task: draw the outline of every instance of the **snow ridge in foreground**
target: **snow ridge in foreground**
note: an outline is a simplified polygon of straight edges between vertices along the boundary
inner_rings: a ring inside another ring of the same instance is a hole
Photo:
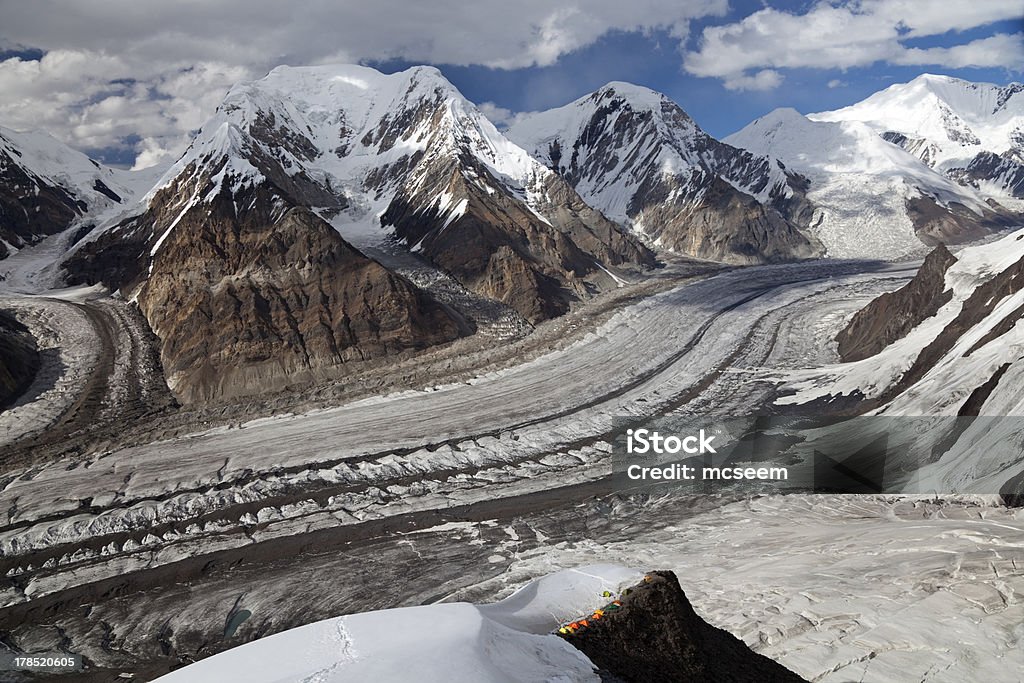
[[[414,680],[422,683],[460,681],[503,683],[512,680],[579,683],[600,681],[587,657],[551,632],[561,623],[587,613],[608,601],[600,595],[607,590],[616,593],[640,580],[644,574],[618,565],[595,565],[565,570],[532,581],[504,600],[486,606],[460,602],[375,611],[333,618],[293,629],[235,648],[159,678],[160,683],[219,683],[226,680],[242,680],[253,683],[372,681],[407,681],[414,670]]]

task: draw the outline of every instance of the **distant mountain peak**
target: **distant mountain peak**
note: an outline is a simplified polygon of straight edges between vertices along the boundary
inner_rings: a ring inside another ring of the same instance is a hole
[[[1024,199],[1024,85],[1015,82],[1004,86],[988,83],[975,83],[954,77],[925,74],[907,83],[895,84],[852,105],[834,111],[811,114],[809,118],[820,121],[855,121],[867,125],[885,139],[902,147],[936,170],[960,183],[979,190],[996,199]]]
[[[1011,197],[1024,189],[1024,170],[1014,155],[1011,140],[1015,129],[1019,134],[1022,117],[1011,113],[990,114],[1001,88],[995,85],[977,84],[942,76],[925,75],[910,83],[894,85],[844,109],[803,116],[790,109],[775,110],[726,138],[726,142],[763,154],[781,158],[787,167],[810,178],[808,197],[818,208],[814,231],[834,257],[871,257],[882,249],[889,257],[919,252],[924,243],[966,241],[1022,220]]]
[[[663,94],[634,84],[613,82],[565,106],[525,116],[510,127],[507,135],[563,177],[589,202],[617,222],[633,226],[634,230],[659,246],[699,257],[748,263],[814,254],[815,248],[786,215],[799,204],[800,183],[775,162],[725,145],[704,132],[677,104]]]

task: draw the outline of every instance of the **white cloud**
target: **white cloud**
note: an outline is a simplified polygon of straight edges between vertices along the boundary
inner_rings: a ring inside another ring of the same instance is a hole
[[[833,79],[827,82],[827,88],[833,89],[841,87],[845,87],[846,83],[844,81],[837,79]]]
[[[678,37],[686,36],[690,19],[727,11],[727,0],[579,0],[554,4],[546,0],[497,0],[412,2],[408,0],[309,0],[298,7],[275,0],[227,0],[205,3],[141,3],[136,0],[33,0],[0,0],[0,45],[17,43],[49,51],[41,62],[9,60],[0,63],[0,123],[16,128],[43,128],[78,147],[111,147],[131,134],[143,138],[136,146],[144,161],[177,152],[189,131],[198,127],[213,110],[231,82],[259,77],[274,66],[398,59],[419,62],[513,68],[550,65],[568,53],[585,47],[612,30],[637,31],[666,30]]]
[[[904,44],[909,39],[962,31],[1002,20],[1023,18],[1021,0],[986,0],[982,2],[951,2],[943,0],[845,0],[838,2],[817,2],[805,14],[795,14],[770,8],[760,10],[735,23],[704,28],[698,49],[684,54],[684,68],[694,75],[721,78],[726,85],[747,83],[765,70],[784,68],[846,69],[881,62],[961,68],[971,66],[996,66],[1019,67],[1024,61],[1020,57],[1024,35],[998,35],[946,48],[917,49]]]
[[[726,89],[739,91],[748,90],[761,91],[774,89],[780,85],[783,80],[782,76],[779,72],[769,69],[759,71],[752,75],[738,75],[725,78],[724,85]]]
[[[178,154],[187,144],[187,133],[198,128],[215,108],[231,84],[255,74],[245,67],[208,62],[195,64],[183,61],[176,63],[148,65],[129,58],[96,51],[59,49],[49,52],[39,61],[24,61],[15,58],[0,62],[0,91],[6,95],[0,99],[0,122],[15,129],[43,129],[81,149],[120,148],[139,137],[145,141],[134,146],[136,151],[147,151],[147,160],[154,160],[156,149],[162,149],[165,155]]]
[[[513,125],[522,118],[528,116],[530,112],[514,112],[507,108],[499,106],[492,102],[488,102],[479,103],[477,106],[481,113],[500,129],[503,130]]]
[[[904,51],[899,55],[897,63],[908,65],[929,65],[938,64],[954,68],[977,67],[995,67],[1007,65],[1024,65],[1024,32],[1013,35],[1000,34],[949,48],[938,47],[925,49],[912,48]]]

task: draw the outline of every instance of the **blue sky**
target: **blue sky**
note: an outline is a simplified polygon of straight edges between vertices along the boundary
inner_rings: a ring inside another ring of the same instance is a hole
[[[617,32],[601,39],[593,45],[563,57],[553,66],[508,70],[435,64],[467,98],[475,102],[492,102],[513,112],[541,110],[559,106],[594,91],[609,81],[627,81],[663,92],[679,104],[709,133],[720,138],[738,130],[754,119],[778,107],[791,107],[805,113],[835,109],[859,101],[890,84],[908,81],[923,73],[947,74],[968,80],[1005,84],[1022,78],[1021,74],[1005,68],[954,68],[889,65],[884,63],[844,70],[799,68],[789,70],[781,87],[766,91],[737,91],[726,89],[718,79],[691,75],[680,68],[676,41],[662,31],[650,35]],[[401,70],[414,64],[403,60],[367,63],[385,72]],[[944,36],[950,42],[956,36]]]
[[[760,116],[780,107],[792,107],[805,114],[839,108],[856,102],[894,83],[906,82],[923,73],[945,74],[967,80],[1005,84],[1023,79],[1024,64],[1007,61],[1006,66],[954,68],[940,65],[905,66],[883,62],[845,68],[788,68],[781,86],[768,90],[729,90],[719,78],[694,76],[681,67],[680,53],[697,47],[703,27],[730,24],[761,8],[760,2],[733,2],[728,15],[692,22],[690,37],[681,41],[662,29],[648,33],[613,31],[592,44],[563,56],[554,65],[507,70],[482,67],[435,64],[465,96],[476,103],[489,102],[513,112],[527,112],[561,106],[595,90],[610,81],[628,81],[665,93],[684,108],[706,131],[721,139]],[[904,41],[907,46],[920,48],[949,47],[1001,33],[1014,34],[1022,31],[1024,20],[1007,20],[964,31],[956,31]],[[388,73],[414,65],[408,60],[371,61],[366,63]],[[771,2],[772,7],[797,11],[812,3],[803,2]]]
[[[39,128],[111,164],[142,167],[176,158],[235,81],[257,79],[275,66],[357,61],[389,72],[417,64],[435,64],[469,98],[500,124],[516,114],[563,105],[613,80],[630,81],[668,94],[710,133],[721,138],[776,107],[792,107],[804,113],[832,109],[853,103],[888,85],[928,72],[1002,84],[1021,79],[1024,66],[1024,2],[1020,0],[831,0],[764,2],[748,0],[545,0],[442,0],[306,1],[298,6],[273,0],[220,0],[188,4],[141,4],[134,0],[0,0],[0,125],[18,129]]]

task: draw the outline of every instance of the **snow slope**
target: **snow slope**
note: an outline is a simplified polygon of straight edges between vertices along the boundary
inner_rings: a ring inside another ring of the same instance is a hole
[[[906,207],[907,200],[924,196],[933,197],[941,207],[959,202],[980,217],[985,206],[983,197],[971,188],[965,188],[932,169],[911,154],[884,140],[869,125],[856,121],[814,121],[792,109],[777,109],[724,139],[730,144],[781,159],[789,168],[807,176],[812,181],[807,197],[819,208],[811,229],[826,246],[829,256],[840,258],[897,258],[921,252],[922,246]]]
[[[893,85],[849,107],[808,115],[813,121],[854,121],[863,123],[877,133],[900,144],[931,167],[945,174],[956,175],[956,170],[965,168],[982,152],[1011,156],[1019,163],[1024,163],[1024,85],[1017,83],[1001,86],[988,83],[976,83],[941,75],[924,74],[907,83]],[[1009,197],[1009,178],[1004,175],[986,179],[981,185],[982,190],[995,197]]]
[[[1011,416],[1006,419],[980,419],[970,424],[947,448],[940,461],[928,465],[911,484],[916,490],[996,492],[1003,483],[1024,470],[1020,454],[1024,440],[1024,422],[1012,416],[1024,415],[1024,403],[1020,391],[1024,362],[1024,325],[1020,324],[1024,307],[1024,278],[1021,274],[1024,261],[1024,230],[1019,230],[997,241],[960,250],[945,276],[945,289],[953,294],[947,303],[904,336],[874,355],[863,360],[791,373],[786,388],[794,392],[776,401],[784,405],[802,404],[827,397],[857,394],[884,402],[869,414],[891,416],[942,416],[946,420],[906,446],[906,457],[917,457],[919,462],[929,463],[931,447],[942,440],[958,415]]]
[[[46,228],[17,244],[3,243],[10,255],[0,263],[0,289],[23,292],[37,292],[61,286],[55,263],[65,253],[79,228],[110,222],[135,206],[135,202],[152,186],[163,170],[157,167],[134,172],[105,166],[43,132],[17,132],[0,126],[0,194],[8,193],[15,198],[37,197],[48,194],[74,207],[71,220],[64,224],[39,225]],[[5,185],[5,179],[26,178],[29,186],[22,186],[20,181]],[[31,200],[21,206],[30,207]],[[8,165],[16,167],[16,174]]]
[[[518,681],[564,683],[600,681],[587,657],[551,632],[562,623],[589,613],[608,601],[600,595],[606,590],[616,593],[640,581],[643,573],[613,565],[593,565],[561,571],[530,582],[511,596],[494,604],[445,603],[356,614],[330,619],[276,634],[200,661],[158,679],[163,683],[220,683],[229,679],[255,683],[379,681],[383,682],[413,679],[423,682],[471,681],[478,683]]]
[[[140,190],[140,183],[145,184],[147,177],[143,174],[113,168],[101,164],[45,133],[36,131],[19,132],[0,126],[0,152],[9,154],[27,171],[41,182],[62,187],[75,197],[87,203],[92,211],[118,202],[96,188],[97,181],[106,186],[123,200],[130,198]]]
[[[1019,230],[999,240],[954,252],[957,259],[945,275],[946,288],[952,291],[952,299],[903,338],[896,341],[877,354],[859,361],[795,373],[789,386],[797,392],[778,400],[780,404],[806,403],[819,397],[848,395],[856,391],[868,398],[878,397],[903,376],[923,348],[932,342],[956,317],[976,289],[1024,258],[1024,230]],[[976,326],[964,332],[952,348],[922,381],[921,389],[909,390],[884,411],[888,414],[921,415],[955,415],[961,404],[972,389],[989,378],[997,366],[1004,360],[1015,360],[1024,340],[1024,327],[1014,326],[994,343],[985,344],[968,356],[966,352],[999,322],[1011,315],[1024,301],[1024,290],[1000,301],[993,311]],[[1005,404],[995,414],[1016,414],[1020,408],[1014,404]]]

